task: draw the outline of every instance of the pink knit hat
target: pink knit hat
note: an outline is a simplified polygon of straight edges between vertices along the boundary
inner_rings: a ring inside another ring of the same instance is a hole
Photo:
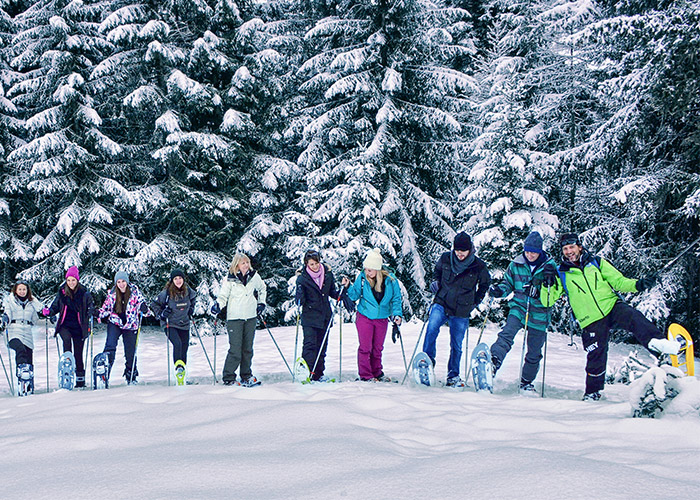
[[[66,272],[66,276],[65,274],[66,279],[69,277],[74,277],[78,282],[79,280],[79,271],[77,267],[75,266],[71,266]]]

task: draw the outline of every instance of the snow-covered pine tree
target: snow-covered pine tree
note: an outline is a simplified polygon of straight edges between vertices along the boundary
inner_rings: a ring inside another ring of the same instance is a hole
[[[7,95],[25,122],[27,143],[16,148],[7,157],[14,192],[31,197],[36,207],[27,213],[22,226],[24,244],[33,248],[34,265],[22,272],[22,276],[35,282],[40,290],[52,289],[61,282],[66,268],[75,264],[81,268],[81,279],[90,289],[99,290],[110,284],[115,262],[131,250],[132,229],[124,225],[115,226],[116,205],[140,203],[153,197],[148,193],[138,193],[136,197],[123,186],[124,172],[110,163],[119,157],[123,149],[101,131],[102,122],[86,80],[95,61],[100,59],[107,47],[96,35],[101,9],[88,2],[37,2],[15,18],[19,28],[12,40],[12,66],[23,78],[8,90]]]
[[[465,131],[455,116],[466,108],[475,83],[466,75],[450,68],[456,58],[471,56],[474,51],[468,30],[468,13],[462,9],[446,7],[443,3],[418,0],[405,2],[353,0],[330,5],[315,5],[315,11],[326,14],[305,34],[313,52],[300,69],[307,106],[293,122],[303,126],[303,150],[298,161],[305,173],[308,187],[298,200],[308,221],[307,232],[290,239],[287,255],[297,258],[309,245],[325,249],[325,258],[341,272],[354,272],[370,247],[380,248],[388,264],[396,269],[414,306],[424,306],[426,285],[435,259],[452,241],[451,210],[434,197],[440,186],[440,196],[449,198],[456,190],[453,173],[457,168],[457,156],[452,148],[441,148],[443,142],[458,142]]]
[[[546,239],[554,237],[559,221],[550,211],[547,199],[550,181],[549,173],[541,161],[546,155],[533,149],[535,133],[540,126],[528,108],[528,96],[527,74],[532,68],[529,61],[536,47],[534,13],[526,3],[498,1],[488,7],[494,14],[489,23],[489,37],[479,75],[482,93],[474,120],[479,126],[479,134],[471,143],[465,163],[470,167],[469,184],[459,196],[463,208],[458,216],[465,221],[463,228],[471,234],[480,256],[488,262],[493,278],[497,280],[501,278],[508,264],[522,249],[522,242],[529,232],[536,230]]]

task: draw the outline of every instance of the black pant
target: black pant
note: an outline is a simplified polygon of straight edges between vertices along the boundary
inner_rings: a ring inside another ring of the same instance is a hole
[[[184,330],[170,326],[169,328],[166,328],[166,334],[173,347],[173,363],[174,363],[180,360],[187,364],[187,353],[189,345],[189,330]]]
[[[608,315],[584,328],[582,335],[583,346],[587,352],[586,374],[586,394],[603,390],[608,353],[609,333],[611,329],[619,329],[631,332],[640,344],[646,347],[652,338],[664,338],[663,333],[641,313],[622,301],[618,301]]]
[[[17,367],[21,364],[33,364],[33,350],[28,347],[21,342],[18,338],[13,338],[9,340],[9,345],[15,352],[15,360]]]
[[[323,340],[327,329],[305,326],[303,328],[303,347],[302,356],[306,362],[310,371],[313,371],[312,379],[317,380],[324,374],[325,368],[325,359],[328,342],[328,338],[324,343]],[[317,364],[314,370],[314,363]],[[318,363],[315,362],[318,357]]]
[[[59,334],[61,338],[63,347],[63,352],[72,352],[74,356],[76,364],[76,377],[85,377],[85,371],[83,353],[84,344],[85,340],[82,335],[82,331],[78,330],[70,330],[64,327],[60,329]]]
[[[110,373],[114,364],[118,339],[122,337],[125,355],[125,368],[123,374],[128,382],[135,380],[138,375],[138,370],[136,366],[135,358],[137,334],[137,330],[122,329],[111,323],[107,325],[107,336],[104,351],[108,356],[110,364]],[[132,367],[135,369],[132,375]]]

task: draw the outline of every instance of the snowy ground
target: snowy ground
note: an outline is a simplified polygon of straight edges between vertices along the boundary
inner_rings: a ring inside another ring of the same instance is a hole
[[[0,495],[4,498],[209,498],[266,499],[304,498],[321,499],[470,498],[569,499],[690,498],[700,487],[700,416],[669,415],[657,420],[630,418],[629,385],[606,386],[606,401],[582,403],[584,351],[567,346],[568,337],[550,334],[547,362],[545,398],[518,396],[516,387],[521,351],[520,336],[498,375],[493,396],[449,389],[355,382],[357,341],[353,323],[343,324],[343,384],[294,385],[266,330],[257,330],[253,371],[264,384],[256,389],[215,385],[199,343],[190,346],[189,374],[199,385],[167,387],[166,342],[159,329],[144,329],[139,350],[140,386],[127,387],[119,376],[123,368],[121,344],[109,391],[55,391],[57,355],[53,338],[49,344],[51,393],[46,394],[46,370],[43,332],[37,332],[36,368],[37,394],[26,398],[12,398],[6,388],[0,396]],[[399,380],[404,374],[400,345],[387,338],[384,356],[386,374]],[[295,331],[293,326],[272,330],[291,365]],[[339,345],[337,327],[333,329],[328,356],[328,375],[338,376]],[[438,342],[437,376],[444,380],[449,334],[444,328]],[[406,356],[410,357],[420,330],[419,323],[403,327]],[[218,336],[217,369],[219,378],[226,352],[226,337]],[[630,350],[630,346],[611,346],[611,363],[619,362]],[[494,340],[498,329],[491,324],[483,335],[489,344]],[[104,345],[104,330],[97,331],[95,353]],[[470,329],[470,353],[476,343],[477,328]],[[206,349],[213,356],[213,337],[205,337]]]

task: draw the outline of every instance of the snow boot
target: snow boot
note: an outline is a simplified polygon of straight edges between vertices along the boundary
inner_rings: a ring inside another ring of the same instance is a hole
[[[451,377],[446,380],[446,384],[444,384],[448,387],[461,388],[465,387],[465,382],[458,376],[454,376],[456,377]]]
[[[681,344],[677,341],[659,338],[654,338],[649,341],[648,346],[649,350],[655,353],[663,354],[678,355],[681,348]]]
[[[600,392],[596,391],[597,392],[588,393],[584,394],[583,398],[581,399],[584,401],[598,401],[600,400],[602,396]]]

